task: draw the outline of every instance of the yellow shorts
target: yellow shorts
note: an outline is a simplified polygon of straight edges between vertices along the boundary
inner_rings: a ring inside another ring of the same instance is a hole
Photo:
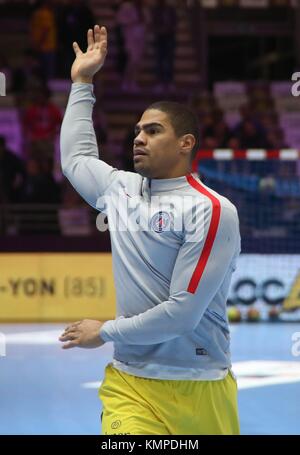
[[[115,368],[110,364],[106,367],[104,380],[99,390],[99,396],[103,404],[102,423],[102,435],[120,434],[145,435],[235,435],[239,434],[239,423],[237,401],[237,383],[230,372],[223,380],[211,381],[165,380],[142,378],[127,374]]]

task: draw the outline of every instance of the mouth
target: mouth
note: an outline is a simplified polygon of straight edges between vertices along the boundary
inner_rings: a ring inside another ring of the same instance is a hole
[[[133,151],[134,160],[135,159],[139,157],[148,155],[148,153],[143,149],[139,148],[135,148]]]

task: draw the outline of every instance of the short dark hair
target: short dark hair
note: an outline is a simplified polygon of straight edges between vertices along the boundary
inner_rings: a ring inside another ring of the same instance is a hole
[[[198,120],[196,115],[191,109],[184,105],[176,102],[168,101],[159,101],[150,105],[146,110],[155,109],[153,110],[158,110],[167,114],[177,137],[182,136],[186,134],[192,134],[195,138],[195,144],[192,150],[191,157],[192,159],[200,146],[200,130]]]

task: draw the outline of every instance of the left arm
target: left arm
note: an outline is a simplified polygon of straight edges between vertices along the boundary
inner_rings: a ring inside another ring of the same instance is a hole
[[[105,342],[112,341],[134,345],[148,345],[161,343],[172,339],[194,330],[200,321],[209,304],[221,285],[230,266],[232,267],[240,249],[239,224],[237,214],[231,209],[223,207],[221,217],[218,224],[214,226],[212,210],[210,206],[206,206],[203,215],[203,233],[197,231],[190,237],[186,234],[186,239],[180,249],[175,263],[170,286],[170,295],[168,300],[163,302],[141,314],[126,318],[122,317],[102,323],[97,321],[84,321],[86,327],[82,326],[86,335],[80,334],[80,326],[76,326],[77,336],[76,340],[69,338],[61,339],[61,341],[71,340],[74,345],[68,346],[95,347],[100,346]],[[95,346],[85,345],[86,338],[91,345],[95,342]],[[93,322],[93,326],[86,325]],[[71,332],[71,337],[76,335]]]

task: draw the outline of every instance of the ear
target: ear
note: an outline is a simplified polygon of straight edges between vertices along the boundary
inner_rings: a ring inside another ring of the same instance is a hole
[[[180,143],[181,153],[186,154],[184,155],[189,155],[194,147],[196,142],[194,135],[190,134],[184,134],[180,139]]]

